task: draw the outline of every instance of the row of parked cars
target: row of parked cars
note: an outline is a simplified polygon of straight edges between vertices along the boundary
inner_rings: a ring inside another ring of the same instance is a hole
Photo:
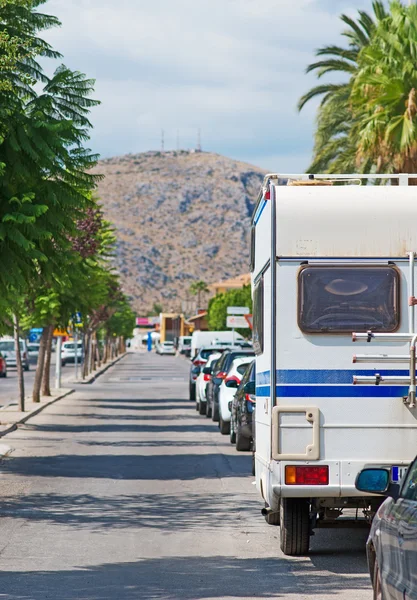
[[[196,411],[218,423],[220,434],[229,435],[230,442],[235,445],[237,451],[254,451],[255,432],[252,417],[256,401],[255,390],[255,373],[254,352],[249,342],[241,341],[232,346],[219,344],[202,347],[192,361],[189,386],[191,401],[195,401]]]

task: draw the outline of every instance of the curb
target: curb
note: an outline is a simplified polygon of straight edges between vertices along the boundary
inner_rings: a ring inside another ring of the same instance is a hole
[[[90,384],[94,382],[99,376],[106,372],[109,368],[113,366],[129,353],[125,352],[102,367],[97,371],[95,373],[91,374],[84,380],[70,381],[67,383],[76,384]]]
[[[0,432],[0,439],[6,435],[11,432],[15,431],[19,425],[26,423],[29,419],[43,411],[47,407],[62,399],[67,396],[68,396],[74,392],[74,389],[70,389],[42,404],[38,407],[34,409],[30,412],[26,414],[17,422],[12,424],[8,427]]]

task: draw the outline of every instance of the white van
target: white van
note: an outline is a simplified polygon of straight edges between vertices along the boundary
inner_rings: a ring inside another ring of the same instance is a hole
[[[308,553],[311,533],[315,527],[346,526],[346,513],[371,519],[382,499],[357,491],[354,483],[360,470],[369,465],[384,465],[390,472],[391,481],[397,484],[416,451],[417,429],[415,348],[416,344],[414,258],[417,251],[417,207],[415,187],[408,187],[408,175],[397,176],[400,185],[374,186],[360,183],[374,176],[316,176],[312,181],[305,176],[277,175],[267,175],[252,219],[253,344],[256,354],[256,484],[266,507],[263,512],[269,523],[280,524],[281,548],[285,554],[294,555]],[[354,355],[352,341],[365,342],[368,353]],[[382,179],[394,179],[394,175],[378,176]],[[287,179],[288,185],[277,185]]]
[[[196,331],[192,333],[191,348],[191,358],[193,359],[197,354],[200,348],[204,346],[210,346],[218,344],[224,345],[228,343],[231,345],[240,340],[244,340],[243,336],[236,332],[230,331]]]
[[[5,360],[8,367],[12,367],[16,368],[17,363],[14,338],[11,336],[5,336],[0,338],[0,352]],[[22,364],[24,370],[28,372],[30,368],[29,359],[26,341],[24,339],[20,339],[19,341]]]

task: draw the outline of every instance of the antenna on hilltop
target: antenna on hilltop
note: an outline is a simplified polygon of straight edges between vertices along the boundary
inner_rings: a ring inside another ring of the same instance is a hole
[[[164,131],[162,128],[161,133],[161,152],[164,152]]]
[[[197,135],[197,143],[196,150],[197,152],[201,152],[202,151],[201,144],[201,130],[199,127]]]

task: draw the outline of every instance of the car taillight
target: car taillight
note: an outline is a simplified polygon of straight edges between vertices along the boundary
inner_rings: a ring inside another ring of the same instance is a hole
[[[198,359],[200,360],[194,360],[193,363],[195,366],[200,366],[204,365],[207,361],[206,360],[202,360]]]
[[[203,379],[206,383],[207,382],[211,380],[211,375],[209,374],[204,374]]]
[[[221,379],[225,379],[227,375],[227,373],[225,372],[220,372],[215,376]]]
[[[247,394],[246,392],[245,397],[245,399],[246,401],[254,404],[255,402],[256,404],[256,397],[255,395]]]
[[[225,383],[227,383],[229,381],[235,381],[239,385],[241,381],[237,376],[233,376],[225,378]]]
[[[329,468],[327,465],[323,466],[295,466],[287,465],[285,468],[285,483],[288,485],[328,485],[329,481]]]

